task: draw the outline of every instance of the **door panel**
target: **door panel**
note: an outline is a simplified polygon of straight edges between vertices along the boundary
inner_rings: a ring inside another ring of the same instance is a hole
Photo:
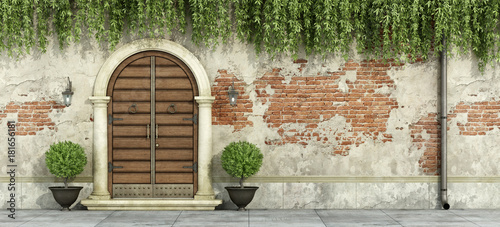
[[[157,90],[156,93],[156,101],[190,101],[195,100],[193,96],[192,91],[188,90]]]
[[[113,126],[113,136],[128,137],[141,137],[146,138],[148,133],[148,129],[146,125],[141,125],[139,126]]]
[[[115,85],[114,89],[116,90],[121,89],[142,89],[149,90],[151,85],[151,83],[150,78],[122,78],[116,82]]]
[[[194,169],[188,168],[184,168],[184,166],[193,166],[193,162],[191,161],[156,161],[156,172],[174,172],[178,173],[181,172],[185,172],[192,173]]]
[[[113,118],[118,119],[113,121],[113,125],[140,125],[147,128],[147,125],[150,124],[150,115],[148,114],[113,114]]]
[[[127,138],[119,137],[113,139],[113,148],[117,149],[118,148],[123,148],[127,149],[134,148],[145,148],[149,149],[150,147],[150,141],[145,138]]]
[[[194,180],[192,179],[194,178],[192,173],[157,173],[156,176],[156,183],[159,184],[192,184]]]
[[[156,113],[166,113],[171,114],[172,112],[176,114],[183,113],[193,113],[193,109],[194,103],[192,102],[163,102],[157,101],[156,104]]]
[[[113,152],[113,160],[145,160],[149,161],[151,160],[150,149],[114,149]]]
[[[180,126],[173,126],[161,125],[163,126],[159,126],[159,136],[162,137],[192,137],[193,135],[193,127],[192,125]]]
[[[180,68],[175,66],[157,66],[156,69],[156,76],[161,78],[168,77],[182,77],[180,78],[185,77],[186,73]]]
[[[149,184],[151,181],[151,174],[149,173],[113,173],[113,175],[112,180],[113,184]]]
[[[114,102],[113,105],[113,112],[116,113],[125,113],[127,114],[131,112],[135,112],[135,114],[139,114],[144,113],[149,114],[151,109],[150,102],[151,101],[143,102],[137,101],[135,102]]]
[[[156,117],[156,123],[160,125],[193,125],[193,121],[189,120],[183,120],[185,119],[189,119],[193,118],[193,115],[191,114],[175,114],[171,115],[165,114],[157,114]]]
[[[184,148],[193,148],[193,143],[192,138],[168,138],[170,137],[162,138],[161,137],[157,139],[157,144],[158,144],[157,148],[162,149],[169,148],[167,149]]]
[[[155,157],[157,161],[162,160],[181,160],[179,161],[193,160],[193,154],[192,149],[156,149],[156,157]]]
[[[117,90],[115,91],[114,92],[113,101],[149,101],[150,99],[150,91],[142,90]]]
[[[118,167],[122,167],[120,168],[116,168],[112,171],[117,172],[136,172],[134,173],[142,172],[149,173],[151,170],[150,166],[151,162],[149,161],[114,161],[112,166]]]
[[[187,89],[191,90],[192,88],[192,86],[190,81],[187,77],[185,78],[157,78],[156,81],[156,89]]]

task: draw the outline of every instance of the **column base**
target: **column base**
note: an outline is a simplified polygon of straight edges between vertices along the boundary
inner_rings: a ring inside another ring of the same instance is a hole
[[[110,194],[104,195],[106,194],[102,195],[92,195],[92,194],[86,199],[89,200],[107,200],[111,199],[111,198]]]
[[[216,206],[222,204],[222,200],[210,199],[212,200],[190,199],[123,199],[116,199],[98,200],[84,199],[86,200],[81,200],[81,204],[87,206],[88,210],[214,210]]]
[[[194,196],[194,199],[197,200],[214,200],[215,198],[215,196],[213,195],[198,195],[198,194]]]

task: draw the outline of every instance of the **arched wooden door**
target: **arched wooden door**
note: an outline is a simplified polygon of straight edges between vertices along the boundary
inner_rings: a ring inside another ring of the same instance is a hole
[[[174,56],[166,53],[154,51],[137,53],[123,61],[115,70],[109,82],[107,93],[111,98],[108,108],[108,188],[113,198],[192,198],[197,190],[197,118],[198,110],[193,98],[198,95],[196,82],[189,68],[181,61]]]

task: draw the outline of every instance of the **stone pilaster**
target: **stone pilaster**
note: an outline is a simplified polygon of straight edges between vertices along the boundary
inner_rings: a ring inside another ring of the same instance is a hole
[[[108,156],[107,125],[107,105],[110,101],[110,97],[106,96],[94,96],[89,98],[89,99],[93,104],[94,127],[93,132],[93,191],[88,199],[110,199],[110,194],[108,190],[108,177],[107,168]]]
[[[213,200],[215,197],[212,185],[211,170],[212,148],[212,104],[216,97],[208,96],[199,96],[194,98],[199,105],[198,137],[198,191],[195,196],[195,199],[202,200]]]

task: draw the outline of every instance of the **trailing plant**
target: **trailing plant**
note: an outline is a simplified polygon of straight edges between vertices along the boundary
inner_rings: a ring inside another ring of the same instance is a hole
[[[271,55],[286,54],[297,58],[302,47],[309,54],[318,54],[322,55],[337,54],[347,58],[354,49],[368,58],[396,59],[406,61],[412,61],[418,58],[426,58],[443,50],[452,48],[459,55],[468,54],[471,50],[478,58],[481,71],[486,64],[500,61],[500,39],[499,20],[500,1],[496,0],[334,0],[33,0],[4,0],[0,6],[0,19],[3,25],[0,31],[0,51],[4,51],[10,56],[17,56],[29,53],[34,47],[44,52],[52,35],[56,35],[60,47],[79,41],[84,34],[113,49],[119,43],[125,34],[140,37],[163,37],[173,31],[185,32],[189,23],[192,30],[191,37],[194,43],[214,47],[227,41],[235,31],[237,39],[254,44],[257,53],[265,52]],[[441,42],[443,38],[447,39],[448,46],[443,46]]]
[[[46,156],[45,160],[47,167],[51,173],[58,177],[62,177],[64,181],[65,188],[68,188],[68,180],[74,177],[82,172],[84,168],[87,163],[87,158],[83,148],[78,144],[68,141],[52,144],[49,149],[45,154]]]
[[[255,145],[251,143],[244,141],[237,142],[233,142],[226,146],[222,152],[221,161],[223,169],[230,175],[237,178],[240,178],[240,187],[243,188],[243,183],[244,179],[249,177],[253,175],[258,172],[262,164],[263,156],[259,148]]]

